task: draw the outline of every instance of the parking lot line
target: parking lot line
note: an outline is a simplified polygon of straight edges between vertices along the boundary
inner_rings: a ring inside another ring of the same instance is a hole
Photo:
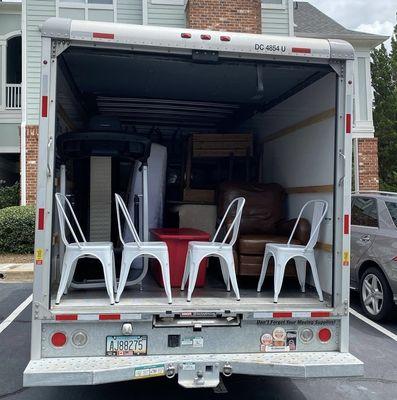
[[[32,301],[32,295],[33,297],[32,293],[28,298],[17,307],[0,325],[0,334],[15,320],[18,316]]]
[[[354,309],[350,308],[350,314],[361,320],[380,332],[392,339],[392,340],[397,341],[397,335],[388,330],[375,322],[367,318],[356,311]]]

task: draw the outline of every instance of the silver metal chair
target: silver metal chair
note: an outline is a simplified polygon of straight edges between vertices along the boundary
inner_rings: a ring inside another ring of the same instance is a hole
[[[218,257],[220,261],[223,278],[228,290],[230,290],[230,280],[237,299],[240,300],[240,296],[237,282],[233,251],[233,247],[237,239],[240,225],[243,208],[245,204],[245,200],[242,196],[233,200],[228,207],[218,228],[211,242],[191,242],[189,243],[181,289],[184,290],[187,280],[189,281],[187,301],[191,301],[191,297],[195,287],[201,261],[205,258],[211,256]],[[236,213],[234,219],[229,228],[222,242],[217,242],[218,237],[225,224],[226,219],[233,206],[236,206]],[[229,243],[226,242],[231,234],[231,239]]]
[[[87,242],[74,211],[69,201],[66,196],[60,193],[56,193],[55,195],[62,241],[65,245],[65,250],[63,260],[60,282],[56,298],[56,304],[59,304],[61,298],[70,286],[74,275],[78,259],[83,258],[96,258],[101,262],[103,269],[105,282],[107,291],[111,304],[114,304],[114,292],[116,280],[113,247],[113,243],[109,242]],[[68,208],[82,240],[79,240],[67,215],[64,205]],[[74,243],[69,243],[66,236],[65,227],[65,221],[74,240]]]
[[[131,265],[134,260],[139,257],[146,256],[157,259],[160,263],[165,290],[169,304],[172,304],[171,287],[170,280],[168,246],[163,242],[142,242],[140,239],[132,220],[127,208],[123,200],[120,195],[116,194],[115,193],[118,227],[120,239],[123,245],[123,249],[120,276],[118,288],[116,296],[116,302],[119,302],[125,287]],[[134,242],[125,242],[121,225],[120,209],[132,234]]]
[[[267,244],[265,250],[264,258],[261,272],[258,284],[257,291],[260,292],[264,281],[270,259],[274,257],[274,303],[277,303],[283,282],[286,265],[292,259],[294,259],[298,277],[302,292],[305,292],[306,272],[306,263],[309,262],[311,269],[315,285],[320,301],[323,302],[323,296],[318,274],[314,252],[314,248],[318,240],[319,233],[321,224],[327,214],[328,204],[325,200],[311,200],[304,205],[301,210],[287,244]],[[295,233],[296,229],[304,211],[309,204],[313,204],[313,211],[311,225],[311,234],[308,242],[306,246],[300,245],[294,245],[290,244]]]

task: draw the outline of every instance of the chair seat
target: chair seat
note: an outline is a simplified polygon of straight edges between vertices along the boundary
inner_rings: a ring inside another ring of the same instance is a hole
[[[305,251],[306,246],[293,244],[287,245],[289,244],[281,244],[283,243],[278,244],[274,243],[276,244],[267,244],[265,250],[268,251],[276,250],[286,252],[305,252],[309,253],[314,251],[309,249]]]
[[[152,242],[141,242],[140,246],[135,242],[129,242],[125,243],[124,248],[131,248],[144,250],[145,249],[155,249],[160,250],[158,249],[163,249],[167,250],[168,248],[166,243],[164,242],[158,242],[154,241]]]
[[[80,243],[80,244],[83,248],[84,249],[91,249],[106,248],[113,249],[113,243],[111,242],[88,242],[84,243]],[[79,248],[79,245],[76,243],[71,243],[66,247]]]
[[[238,240],[239,250],[239,254],[250,255],[263,255],[263,253],[267,244],[286,244],[289,238],[286,236],[275,235],[269,234],[253,234],[249,235],[241,235]],[[292,240],[291,243],[299,245],[301,242],[297,240]]]
[[[189,248],[193,248],[205,250],[216,250],[220,248],[225,249],[232,248],[232,246],[228,244],[223,244],[219,242],[204,242],[196,241],[192,241],[190,242],[189,243]]]

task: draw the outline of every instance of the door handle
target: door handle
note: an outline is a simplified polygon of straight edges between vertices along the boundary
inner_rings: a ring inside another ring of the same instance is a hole
[[[371,239],[370,235],[362,235],[360,239],[360,241],[365,243],[370,241]]]

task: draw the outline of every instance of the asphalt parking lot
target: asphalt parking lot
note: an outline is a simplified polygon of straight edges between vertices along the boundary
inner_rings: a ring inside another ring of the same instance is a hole
[[[356,317],[351,315],[351,333],[350,338],[351,352],[365,363],[365,375],[359,378],[339,379],[313,379],[309,380],[278,378],[239,376],[235,375],[228,379],[224,378],[224,390],[203,389],[188,392],[177,384],[176,380],[169,380],[165,378],[88,387],[66,387],[22,388],[22,373],[29,360],[31,306],[29,305],[13,322],[0,333],[0,399],[58,400],[69,399],[99,400],[113,398],[133,398],[137,400],[145,400],[157,397],[165,400],[185,397],[187,393],[191,400],[204,398],[209,399],[236,399],[241,398],[282,400],[325,399],[352,399],[356,400],[377,399],[387,400],[397,399],[397,342]],[[8,283],[0,283],[0,324],[32,293],[32,284]],[[392,333],[397,334],[397,313],[394,319],[382,326]],[[352,294],[352,307],[359,311],[357,295]]]

